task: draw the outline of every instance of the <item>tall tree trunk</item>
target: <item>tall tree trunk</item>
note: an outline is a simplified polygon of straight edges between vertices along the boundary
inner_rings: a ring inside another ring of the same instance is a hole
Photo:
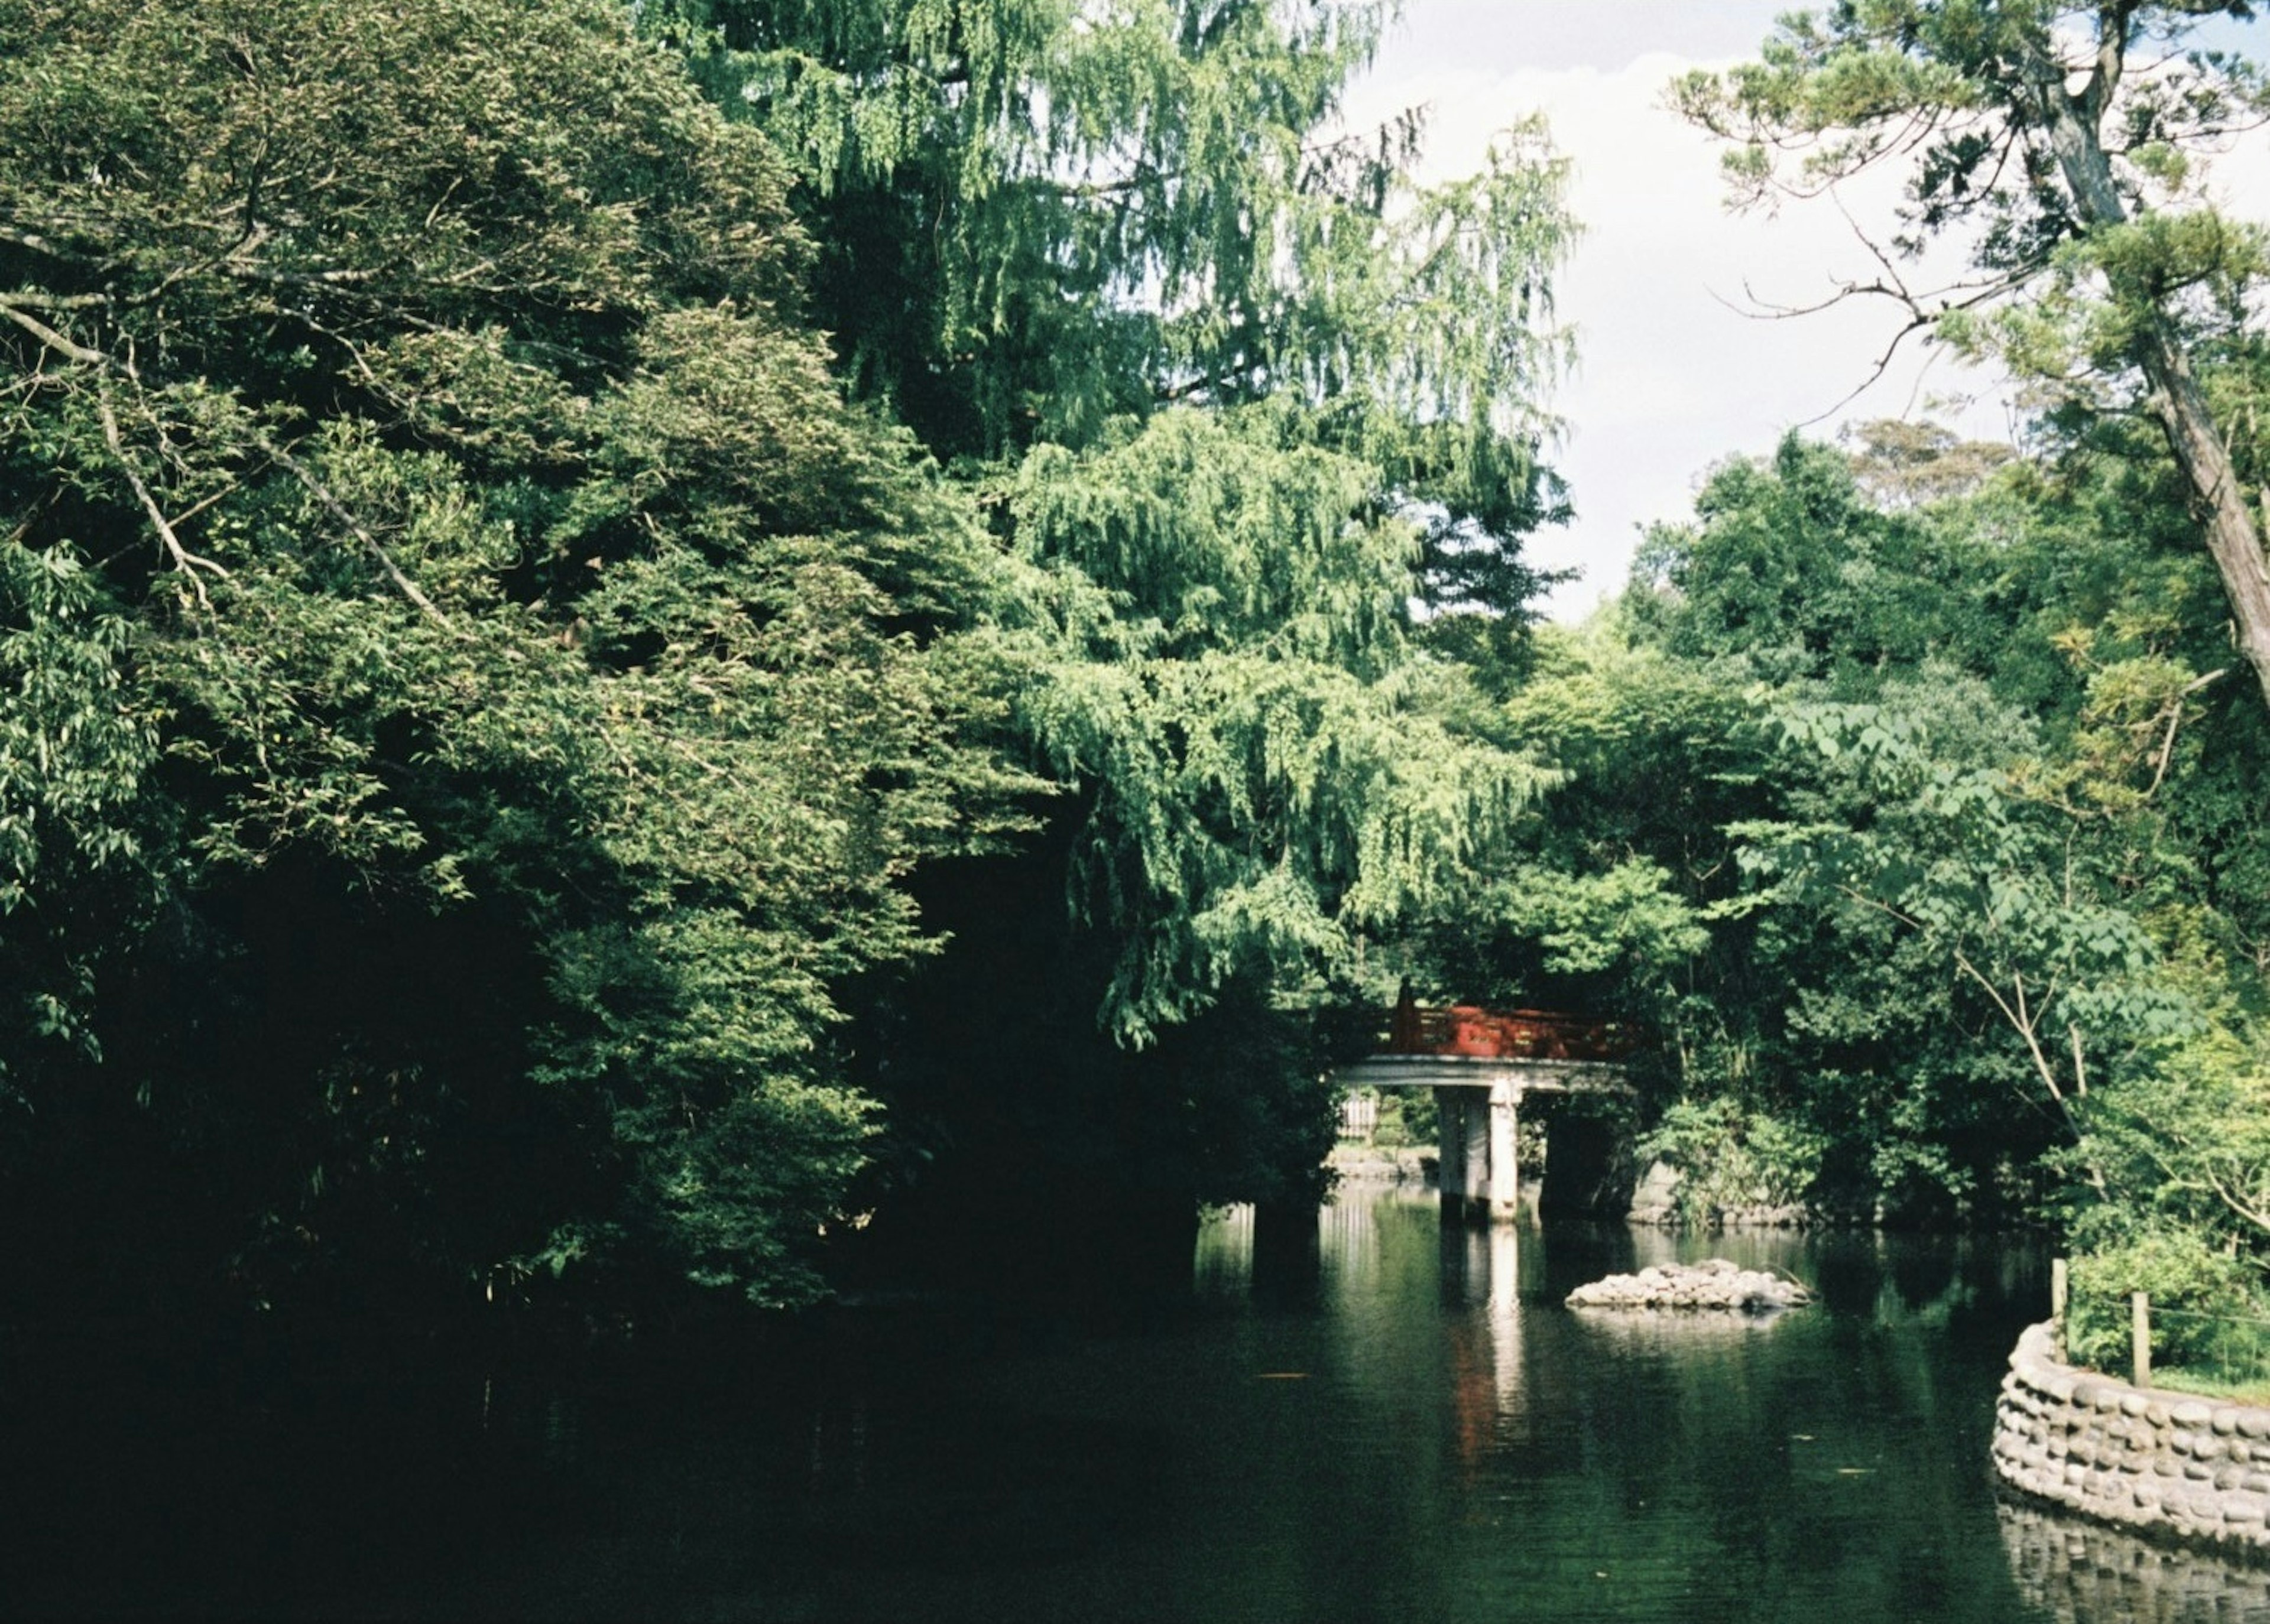
[[[2141,325],[2136,359],[2151,389],[2148,403],[2205,515],[2206,541],[2226,590],[2240,650],[2255,671],[2266,704],[2270,706],[2270,562],[2226,443],[2213,419],[2203,391],[2164,309],[2155,305]],[[2127,219],[2099,132],[2098,113],[2120,70],[2118,41],[2109,41],[2088,87],[2076,95],[2066,90],[2063,71],[2043,55],[2035,77],[2036,108],[2082,222],[2092,229],[2119,226]],[[2270,523],[2270,496],[2266,496],[2265,523]]]
[[[2150,405],[2162,426],[2176,457],[2207,511],[2205,540],[2222,576],[2233,612],[2240,649],[2253,667],[2270,704],[2270,565],[2227,448],[2210,415],[2205,397],[2185,354],[2160,320],[2147,335],[2140,362],[2153,388]]]

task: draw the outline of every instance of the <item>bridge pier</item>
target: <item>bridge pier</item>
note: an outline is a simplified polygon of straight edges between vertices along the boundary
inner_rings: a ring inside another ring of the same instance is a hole
[[[1509,1222],[1519,1214],[1517,1127],[1523,1089],[1511,1080],[1498,1079],[1485,1089],[1469,1086],[1438,1086],[1435,1090],[1438,1119],[1438,1186],[1447,1218]]]
[[[1438,1124],[1438,1153],[1437,1186],[1446,1220],[1461,1218],[1467,1192],[1468,1136],[1465,1106],[1468,1089],[1440,1085],[1434,1089]]]
[[[1502,1079],[1492,1085],[1488,1098],[1488,1175],[1487,1196],[1490,1220],[1499,1222],[1510,1221],[1517,1216],[1519,1196],[1517,1151],[1517,1112],[1523,1097],[1520,1086]]]

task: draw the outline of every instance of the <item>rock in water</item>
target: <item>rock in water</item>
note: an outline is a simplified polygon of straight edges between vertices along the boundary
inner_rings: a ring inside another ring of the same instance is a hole
[[[1810,1293],[1797,1282],[1766,1272],[1744,1269],[1728,1259],[1714,1258],[1693,1264],[1651,1265],[1633,1275],[1614,1275],[1578,1287],[1565,1300],[1570,1308],[1588,1308],[1732,1311],[1757,1314],[1804,1306],[1812,1301]]]

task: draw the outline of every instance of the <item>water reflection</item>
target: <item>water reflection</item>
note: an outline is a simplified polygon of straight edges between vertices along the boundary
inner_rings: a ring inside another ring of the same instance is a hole
[[[1581,1224],[1445,1227],[1422,1192],[1352,1187],[1319,1213],[1217,1212],[1199,1234],[1187,1301],[1097,1322],[1010,1294],[842,1309],[807,1353],[754,1369],[729,1357],[627,1368],[568,1390],[530,1376],[470,1387],[463,1411],[423,1423],[427,1447],[406,1450],[404,1425],[363,1427],[325,1410],[296,1469],[266,1449],[184,1448],[164,1480],[252,1485],[167,1548],[146,1592],[255,1616],[759,1618],[1206,1624],[1212,1620],[1603,1624],[2087,1624],[2270,1618],[2265,1576],[1997,1506],[1986,1460],[1995,1390],[2016,1329],[2039,1315],[2047,1283],[2020,1249],[1859,1235],[1684,1237]],[[1798,1274],[1823,1302],[1764,1324],[1691,1316],[1629,1327],[1564,1308],[1568,1291],[1602,1274],[1715,1255]],[[44,1613],[130,1613],[91,1561],[83,1589],[46,1588]],[[375,1524],[404,1527],[408,1507],[426,1531],[349,1562]],[[208,1569],[256,1576],[183,1590],[186,1560],[206,1551]],[[260,1550],[300,1553],[296,1590],[261,1566]]]
[[[2270,1572],[2222,1559],[2212,1554],[2157,1546],[2117,1530],[2025,1506],[2003,1504],[1998,1516],[2013,1574],[2025,1599],[2059,1624],[2097,1624],[2116,1620],[2126,1624],[2270,1624]]]
[[[1315,1305],[1320,1285],[1323,1240],[1317,1210],[1311,1206],[1264,1205],[1253,1209],[1250,1282],[1254,1300],[1277,1308],[1297,1309]]]
[[[1272,1469],[1234,1474],[1241,1509],[1288,1493],[1316,1518],[1271,1565],[1272,1605],[1222,1615],[1197,1604],[1154,1616],[1397,1617],[1398,1612],[1356,1605],[1319,1579],[1340,1561],[1330,1528],[1360,1546],[1374,1591],[1401,1596],[1400,1613],[1458,1620],[1515,1616],[1689,1623],[1839,1619],[2032,1621],[2003,1559],[1984,1448],[2000,1362],[2039,1283],[1987,1249],[1858,1235],[1761,1234],[1700,1237],[1580,1224],[1448,1225],[1414,1192],[1354,1188],[1317,1216],[1316,1295],[1298,1307],[1265,1257],[1249,1263],[1260,1344],[1256,1376],[1302,1368],[1315,1376],[1272,1400],[1301,1417],[1300,1450]],[[1562,1305],[1568,1290],[1599,1275],[1716,1255],[1833,1287],[1837,1306],[1769,1318],[1578,1315]],[[1201,1245],[1199,1278],[1217,1289],[1239,1277],[1233,1253],[1251,1232],[1234,1212]],[[1213,1545],[1214,1563],[1243,1562],[1235,1539]],[[2081,1613],[2084,1624],[2115,1624],[2120,1614]]]
[[[1241,1297],[1250,1286],[1253,1249],[1254,1208],[1248,1204],[1218,1209],[1204,1216],[1195,1247],[1193,1272],[1194,1290],[1201,1297]]]
[[[1446,1327],[1453,1368],[1452,1387],[1458,1427],[1458,1455],[1465,1481],[1475,1482],[1488,1454],[1506,1439],[1530,1435],[1524,1402],[1521,1282],[1521,1230],[1510,1224],[1455,1227],[1446,1232],[1443,1250],[1445,1296],[1477,1309],[1452,1319]]]

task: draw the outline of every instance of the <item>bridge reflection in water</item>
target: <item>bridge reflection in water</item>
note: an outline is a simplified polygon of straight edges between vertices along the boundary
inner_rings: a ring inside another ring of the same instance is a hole
[[[1308,1224],[1321,1242],[1313,1256],[1260,1238],[1279,1212],[1217,1216],[1201,1238],[1202,1324],[1218,1328],[1260,1420],[1222,1443],[1241,1474],[1213,1504],[1238,1530],[1208,1559],[1220,1569],[1239,1539],[1269,1554],[1266,1583],[1247,1574],[1232,1605],[1167,1606],[1151,1617],[1583,1619],[1603,1624],[1793,1624],[1827,1615],[1846,1624],[2177,1624],[2262,1615],[2196,1610],[2198,1594],[2256,1606],[2262,1586],[2157,1574],[2172,1608],[2108,1579],[2097,1552],[2077,1558],[1999,1526],[1984,1460],[1993,1396],[2011,1336],[2046,1289],[2038,1267],[2011,1273],[2001,1249],[1867,1234],[1684,1235],[1596,1223],[1448,1225],[1412,1186],[1352,1181]],[[1822,1287],[1816,1308],[1772,1318],[1577,1314],[1562,1303],[1571,1287],[1605,1273],[1722,1253],[1747,1265],[1784,1268]],[[1285,1500],[1265,1539],[1252,1533],[1265,1479]],[[1172,1388],[1178,1405],[1203,1389],[1193,1360]],[[1217,1404],[1197,1424],[1212,1439],[1227,1425]]]
[[[1510,1225],[1495,1224],[1471,1228],[1445,1225],[1443,1235],[1445,1293],[1462,1287],[1465,1299],[1483,1311],[1449,1323],[1461,1474],[1470,1479],[1478,1476],[1491,1449],[1510,1436],[1517,1442],[1528,1432],[1529,1413],[1524,1402],[1524,1355],[1520,1298],[1520,1235]]]

